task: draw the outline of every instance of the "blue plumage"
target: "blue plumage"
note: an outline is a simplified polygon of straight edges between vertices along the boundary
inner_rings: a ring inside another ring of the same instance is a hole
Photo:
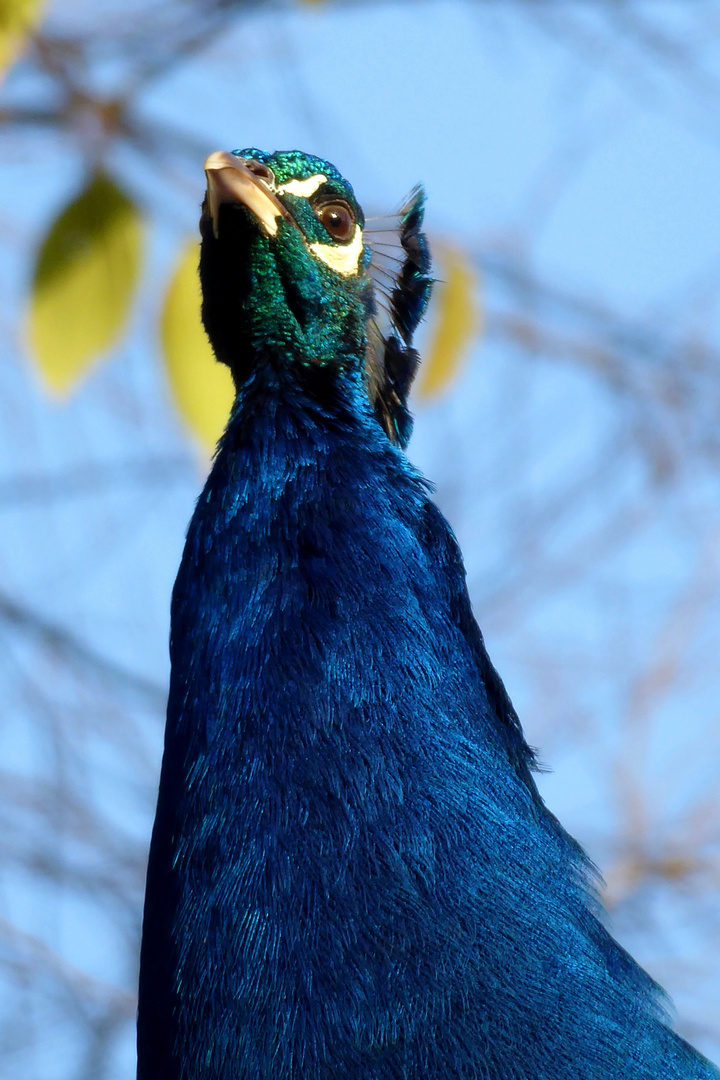
[[[234,184],[204,215],[203,283],[206,301],[217,274],[231,302],[206,308],[206,327],[233,369],[238,389],[233,413],[191,523],[173,596],[171,643],[172,674],[161,785],[149,866],[142,953],[138,1028],[139,1080],[661,1080],[709,1080],[719,1074],[666,1026],[661,994],[596,919],[591,866],[544,806],[532,778],[533,757],[472,616],[457,542],[422,480],[385,428],[367,384],[367,338],[352,329],[373,316],[374,303],[362,256],[355,274],[342,274],[311,252],[310,242],[352,249],[330,231],[291,249],[306,280],[307,311],[298,307],[279,347],[275,307],[287,294],[288,261],[277,252],[298,223],[284,218],[271,197],[290,207],[281,190],[293,179],[307,180],[332,168],[315,158],[242,154],[273,170],[257,187],[276,211],[249,209]],[[334,364],[315,340],[313,296],[325,289],[324,317],[345,328],[343,362]],[[337,229],[321,187],[310,204]],[[232,326],[237,322],[238,355],[232,355]]]

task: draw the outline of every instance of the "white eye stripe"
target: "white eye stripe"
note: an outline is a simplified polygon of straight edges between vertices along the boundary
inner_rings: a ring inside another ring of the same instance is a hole
[[[313,255],[321,260],[329,267],[344,276],[348,276],[357,273],[360,259],[364,248],[363,234],[360,226],[356,225],[354,234],[350,243],[339,246],[317,242],[308,244],[309,249]]]
[[[323,174],[316,174],[304,180],[294,179],[275,189],[277,195],[289,194],[304,198],[308,198],[314,194],[322,184],[327,181],[327,177]]]

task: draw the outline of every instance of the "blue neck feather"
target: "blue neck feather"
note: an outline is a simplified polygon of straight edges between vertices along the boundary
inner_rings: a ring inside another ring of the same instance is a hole
[[[460,555],[450,529],[428,497],[427,486],[383,433],[358,378],[266,364],[241,387],[232,418],[194,515],[173,597],[171,645],[172,675],[161,786],[148,875],[139,1006],[139,1080],[517,1080],[709,1080],[716,1072],[665,1026],[655,986],[601,928],[589,899],[589,864],[542,804],[530,774],[532,758],[470,612]]]

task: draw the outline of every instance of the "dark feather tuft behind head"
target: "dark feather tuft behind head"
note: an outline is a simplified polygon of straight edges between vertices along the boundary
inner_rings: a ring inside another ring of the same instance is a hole
[[[413,334],[420,322],[428,305],[432,280],[428,275],[431,260],[427,237],[420,230],[424,215],[425,193],[419,188],[414,191],[401,211],[400,242],[406,258],[391,298],[393,322],[406,344],[410,343]]]
[[[412,429],[412,419],[407,403],[410,387],[418,367],[419,357],[412,345],[412,337],[427,308],[433,281],[429,274],[431,262],[427,237],[421,230],[424,215],[425,193],[419,186],[413,191],[395,219],[394,228],[366,229],[373,252],[369,273],[375,277],[378,313],[370,329],[366,375],[369,395],[377,416],[391,441],[403,448],[407,445]],[[382,241],[373,242],[372,232],[387,237]],[[381,312],[386,316],[384,328],[380,326]]]

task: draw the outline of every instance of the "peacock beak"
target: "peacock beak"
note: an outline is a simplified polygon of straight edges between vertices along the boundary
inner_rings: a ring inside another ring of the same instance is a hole
[[[292,220],[289,213],[267,183],[248,168],[243,158],[225,151],[217,151],[210,154],[203,165],[207,181],[207,191],[204,209],[209,215],[212,221],[214,237],[218,238],[218,223],[220,206],[226,203],[241,203],[252,213],[269,236],[276,236],[279,220],[283,218]]]

